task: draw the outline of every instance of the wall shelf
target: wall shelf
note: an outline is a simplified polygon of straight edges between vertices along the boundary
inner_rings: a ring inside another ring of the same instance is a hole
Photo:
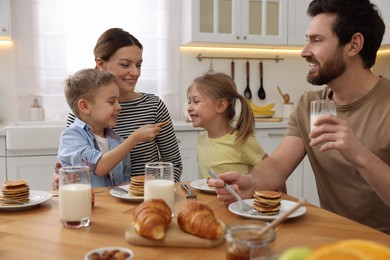
[[[277,54],[274,58],[266,57],[245,57],[221,56],[204,56],[200,53],[195,57],[199,60],[197,61],[202,61],[202,59],[211,59],[211,60],[215,59],[219,59],[238,60],[273,60],[276,62],[280,62],[278,61],[284,60],[284,58],[280,58]]]

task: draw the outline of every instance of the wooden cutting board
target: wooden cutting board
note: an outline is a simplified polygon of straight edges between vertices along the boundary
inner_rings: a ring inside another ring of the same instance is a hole
[[[255,121],[258,122],[281,122],[283,118],[281,117],[271,117],[269,118],[255,118]]]
[[[224,238],[223,236],[219,239],[215,240],[211,240],[202,238],[186,233],[180,229],[175,219],[173,220],[168,229],[165,237],[161,240],[155,240],[143,237],[137,234],[133,227],[128,227],[125,232],[125,238],[127,242],[133,245],[142,246],[165,247],[191,247],[208,248],[217,246],[224,242]]]

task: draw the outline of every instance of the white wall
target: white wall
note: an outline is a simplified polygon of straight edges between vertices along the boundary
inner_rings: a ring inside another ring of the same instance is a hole
[[[15,86],[15,77],[14,46],[12,42],[0,42],[0,122],[3,122],[15,120],[17,117],[16,93]]]

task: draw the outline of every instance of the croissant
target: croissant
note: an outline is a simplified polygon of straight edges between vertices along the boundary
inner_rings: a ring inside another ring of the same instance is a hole
[[[171,222],[172,218],[172,214],[170,208],[163,199],[149,199],[137,206],[134,212],[132,220],[132,225],[137,233],[142,236],[156,240],[160,240],[164,238],[166,230]]]
[[[181,209],[178,215],[178,224],[181,229],[186,232],[202,238],[211,239],[216,239],[221,237],[224,233],[223,226],[217,220],[212,210],[206,205],[201,203],[195,202],[189,202],[183,207]]]

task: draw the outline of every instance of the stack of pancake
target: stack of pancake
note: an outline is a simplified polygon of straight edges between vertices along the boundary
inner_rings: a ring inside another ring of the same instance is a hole
[[[26,180],[8,180],[3,183],[2,190],[2,196],[0,196],[0,204],[7,205],[16,205],[26,203],[29,201],[29,196],[30,190]]]
[[[132,176],[131,179],[129,189],[129,195],[136,196],[144,196],[144,176],[142,175],[138,176]]]
[[[253,206],[256,210],[266,215],[275,215],[279,213],[281,204],[281,192],[271,191],[255,191]]]

